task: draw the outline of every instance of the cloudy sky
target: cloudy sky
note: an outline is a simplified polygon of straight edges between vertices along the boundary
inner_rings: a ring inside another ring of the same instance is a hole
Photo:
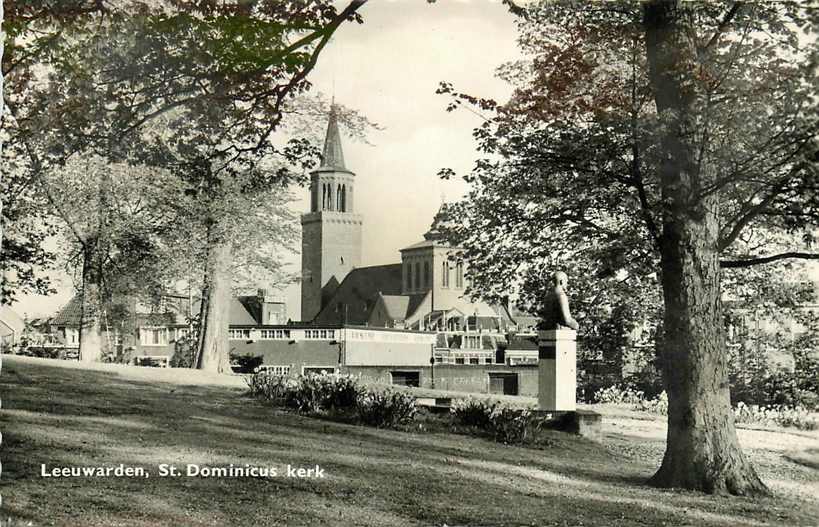
[[[360,10],[365,24],[343,24],[320,58],[311,76],[315,89],[360,112],[384,128],[369,135],[367,145],[342,136],[345,159],[348,168],[356,173],[356,208],[364,217],[362,266],[399,262],[399,249],[418,241],[429,226],[444,196],[448,200],[456,200],[466,189],[461,181],[439,181],[436,174],[440,168],[448,167],[462,173],[469,169],[477,156],[471,130],[481,122],[479,117],[467,111],[445,112],[447,97],[434,94],[439,81],[450,81],[459,91],[503,100],[511,91],[507,85],[495,77],[495,69],[502,63],[517,58],[514,19],[497,0],[441,0],[431,5],[424,0],[371,0]],[[63,278],[56,297],[23,297],[14,310],[32,316],[53,314],[71,297],[71,282]],[[300,289],[295,284],[280,293],[287,299],[290,316],[296,320],[300,312]],[[297,211],[307,211],[307,190],[298,190],[300,201],[293,205]],[[292,271],[298,271],[300,256],[289,256]]]

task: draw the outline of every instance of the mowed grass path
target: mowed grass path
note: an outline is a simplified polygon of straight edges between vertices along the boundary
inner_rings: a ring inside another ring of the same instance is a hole
[[[362,525],[393,526],[424,525],[582,525],[586,526],[657,525],[816,525],[819,521],[819,502],[788,496],[770,499],[718,498],[695,493],[656,490],[641,485],[656,467],[656,460],[618,454],[618,450],[554,431],[551,446],[538,449],[505,446],[483,439],[444,433],[389,431],[335,423],[286,413],[242,395],[241,388],[130,381],[115,373],[69,369],[4,358],[0,384],[2,388],[2,517],[39,525],[126,526]],[[215,465],[322,465],[327,479],[157,477],[159,463]],[[55,466],[139,465],[153,474],[150,478],[42,478],[39,474],[41,464]],[[809,468],[794,464],[814,484],[818,479]]]

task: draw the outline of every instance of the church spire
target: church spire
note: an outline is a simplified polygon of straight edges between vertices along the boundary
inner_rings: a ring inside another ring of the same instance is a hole
[[[332,103],[328,123],[322,159],[322,168],[332,168],[346,170],[345,166],[337,120],[336,106]]]

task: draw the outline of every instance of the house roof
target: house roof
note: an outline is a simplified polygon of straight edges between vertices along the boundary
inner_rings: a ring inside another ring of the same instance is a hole
[[[402,284],[402,264],[385,265],[357,268],[350,271],[336,290],[334,294],[315,318],[313,322],[317,324],[329,324],[346,322],[350,324],[364,325],[368,322],[370,314],[379,293],[388,296],[400,296]]]
[[[525,350],[529,351],[534,350],[538,350],[538,339],[537,335],[511,335],[509,341],[507,350]]]
[[[70,299],[68,303],[64,305],[53,319],[51,324],[59,326],[79,326],[80,324],[82,313],[82,308],[80,296],[76,295]]]
[[[0,306],[0,333],[5,334],[13,332],[17,334],[21,334],[25,327],[25,323],[24,319],[8,306]]]
[[[261,320],[261,309],[255,296],[248,296],[244,297],[232,297],[229,308],[229,325],[258,325]],[[137,313],[138,323],[142,325],[178,325],[186,323],[186,313],[180,310],[180,306],[170,303],[167,306],[167,312],[161,313]],[[52,326],[79,326],[82,312],[81,299],[80,295],[75,295],[57,314],[51,321]],[[193,306],[195,314],[200,311],[201,299],[196,299]],[[187,299],[179,295],[168,295],[184,299]]]

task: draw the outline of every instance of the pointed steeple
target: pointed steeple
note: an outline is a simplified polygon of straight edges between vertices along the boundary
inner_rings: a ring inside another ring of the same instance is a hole
[[[321,167],[324,168],[332,168],[346,170],[341,143],[337,120],[336,106],[332,103],[330,112],[323,153]]]

